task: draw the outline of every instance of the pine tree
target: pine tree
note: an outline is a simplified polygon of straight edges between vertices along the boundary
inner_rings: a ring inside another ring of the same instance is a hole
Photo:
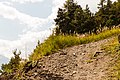
[[[79,33],[77,34],[82,33],[83,33],[83,29],[84,17],[84,13],[80,5],[79,4],[78,9],[77,7],[74,13],[74,17],[73,22],[75,29],[75,33]]]
[[[61,33],[65,34],[67,25],[66,24],[67,22],[65,16],[65,10],[60,8],[59,7],[57,18],[53,20],[57,23],[55,24],[59,26],[56,28],[56,34],[60,34]]]
[[[90,11],[88,5],[86,5],[86,9],[84,11],[84,18],[85,16],[84,23],[84,27],[83,25],[85,32],[84,30],[85,34],[87,32],[91,34],[91,33],[95,31],[96,26],[95,23],[96,25],[93,13]]]
[[[2,72],[9,73],[13,72],[14,71],[19,69],[21,59],[20,56],[21,52],[19,51],[17,54],[17,48],[14,52],[13,50],[14,57],[11,58],[8,64],[2,64],[2,68],[1,66],[2,70]]]
[[[99,5],[98,10],[99,8],[98,13],[97,11],[95,15],[96,21],[99,27],[99,31],[101,32],[104,27],[106,23],[105,10],[105,3],[106,1],[105,0],[101,0],[99,4],[97,5]]]
[[[78,3],[74,3],[74,0],[67,0],[64,5],[64,8],[63,9],[59,8],[57,18],[55,20],[57,26],[56,31],[56,33],[69,34],[74,34],[76,29],[76,26],[75,25],[77,21],[75,21],[75,15],[77,14],[76,9],[77,11],[80,7],[80,6],[76,4]]]
[[[105,13],[106,23],[105,27],[106,25],[110,30],[114,24],[114,21],[112,20],[113,14],[111,14],[112,10],[111,9],[112,5],[112,1],[111,0],[107,0],[107,5],[105,7]]]

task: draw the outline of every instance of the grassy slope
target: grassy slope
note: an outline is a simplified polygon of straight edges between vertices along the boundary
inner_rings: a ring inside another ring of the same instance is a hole
[[[62,35],[56,36],[50,36],[46,41],[45,39],[44,43],[38,45],[34,51],[29,57],[29,58],[32,62],[33,60],[33,63],[29,63],[32,64],[34,63],[34,60],[35,61],[44,56],[47,55],[51,54],[58,51],[60,49],[61,49],[72,46],[76,45],[85,44],[90,42],[94,42],[100,40],[113,36],[118,35],[120,33],[120,29],[111,29],[113,30],[109,30],[101,33],[97,35],[90,35],[86,37],[82,38],[79,38],[75,36],[60,36]],[[116,80],[120,79],[120,49],[120,45],[118,44],[117,37],[111,42],[107,44],[109,45],[103,45],[104,47],[104,51],[105,49],[107,53],[111,53],[116,55],[117,53],[119,56],[118,55],[117,60],[112,70],[110,73],[110,75],[112,78],[118,78],[114,80]],[[19,78],[20,78],[21,73],[19,73],[19,71],[18,72],[14,77],[18,79]],[[27,63],[24,62],[19,70],[21,71],[23,71],[24,65],[25,64]],[[112,74],[112,76],[111,76],[111,72],[114,72]],[[4,75],[2,76],[9,77],[5,75]],[[28,65],[29,68],[29,64]]]
[[[110,73],[109,73],[111,77],[111,80],[119,80],[120,78],[120,43],[119,45],[118,40],[116,36],[113,40],[114,41],[108,42],[108,45],[104,45],[103,48],[106,52],[108,54],[113,56],[110,57],[113,57],[114,61],[115,62],[111,64],[114,64],[112,65],[113,67],[110,71]]]
[[[93,42],[104,39],[108,37],[110,37],[114,35],[118,35],[120,33],[120,29],[111,29],[113,30],[108,30],[97,35],[91,35],[83,38],[79,38],[75,36],[63,36],[61,35],[57,36],[53,36],[53,35],[48,38],[48,39],[44,41],[45,42],[37,46],[33,53],[29,56],[29,59],[33,61],[37,60],[42,57],[46,55],[48,55],[58,51],[60,49],[61,49],[72,46],[76,45],[85,44],[91,42]]]

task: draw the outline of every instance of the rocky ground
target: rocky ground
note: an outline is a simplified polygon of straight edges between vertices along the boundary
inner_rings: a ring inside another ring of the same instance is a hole
[[[108,39],[103,40],[96,42],[94,42],[87,44],[80,45],[71,47],[61,50],[57,53],[47,56],[44,57],[38,61],[36,66],[30,70],[28,72],[26,69],[25,75],[21,78],[24,80],[106,80],[106,79],[108,80],[109,77],[108,72],[109,74],[109,70],[112,66],[112,64],[111,64],[114,60],[111,56],[106,54],[105,52],[101,47],[101,45],[105,45],[108,41],[112,40],[114,38],[110,38]]]

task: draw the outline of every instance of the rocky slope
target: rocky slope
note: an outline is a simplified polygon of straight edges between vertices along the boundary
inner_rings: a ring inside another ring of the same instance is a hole
[[[110,78],[108,76],[109,70],[112,66],[111,63],[115,60],[109,55],[107,55],[101,47],[101,45],[105,44],[113,38],[109,38],[111,39],[107,39],[96,42],[88,43],[90,44],[85,44],[77,46],[70,47],[65,49],[61,50],[57,53],[47,56],[44,57],[37,62],[36,66],[35,66],[29,70],[25,69],[25,75],[21,77],[23,78],[21,79],[32,80],[102,80]]]
[[[21,75],[20,74],[21,78],[20,80],[105,80],[110,78],[108,74],[110,69],[112,68],[112,64],[111,63],[115,62],[114,61],[113,57],[112,57],[106,53],[105,52],[102,48],[101,45],[106,45],[107,43],[108,42],[112,40],[114,38],[108,38],[110,39],[105,39],[100,41],[94,42],[87,44],[80,45],[71,47],[61,50],[58,51],[58,52],[48,56],[46,56],[42,58],[33,65],[29,65],[29,68],[28,66],[24,67],[24,71]],[[10,80],[14,80],[13,78]],[[28,62],[27,66],[29,64]]]

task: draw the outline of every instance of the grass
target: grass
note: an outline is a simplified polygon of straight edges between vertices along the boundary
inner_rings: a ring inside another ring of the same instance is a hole
[[[111,41],[106,44],[108,45],[104,45],[102,46],[103,48],[106,52],[106,53],[112,57],[114,61],[111,63],[112,68],[110,70],[109,74],[110,80],[120,80],[120,43],[119,45],[117,37],[113,37],[115,38]]]
[[[117,44],[112,46],[110,52],[111,50],[111,53],[117,56],[115,59],[115,61],[112,71],[113,72],[112,77],[116,78],[116,80],[120,80],[120,44]]]
[[[85,62],[90,63],[94,62],[92,61],[94,60],[88,60]]]
[[[110,37],[114,35],[118,35],[120,33],[120,29],[111,29],[113,30],[108,30],[101,33],[97,35],[93,34],[94,35],[90,35],[86,37],[80,38],[76,36],[67,35],[67,36],[60,35],[56,36],[51,35],[49,38],[42,43],[37,46],[36,49],[34,49],[33,53],[29,56],[29,60],[30,60],[34,61],[40,59],[42,57],[56,52],[60,49],[67,48],[65,47],[70,47],[76,45],[84,44],[97,41],[100,40]]]

